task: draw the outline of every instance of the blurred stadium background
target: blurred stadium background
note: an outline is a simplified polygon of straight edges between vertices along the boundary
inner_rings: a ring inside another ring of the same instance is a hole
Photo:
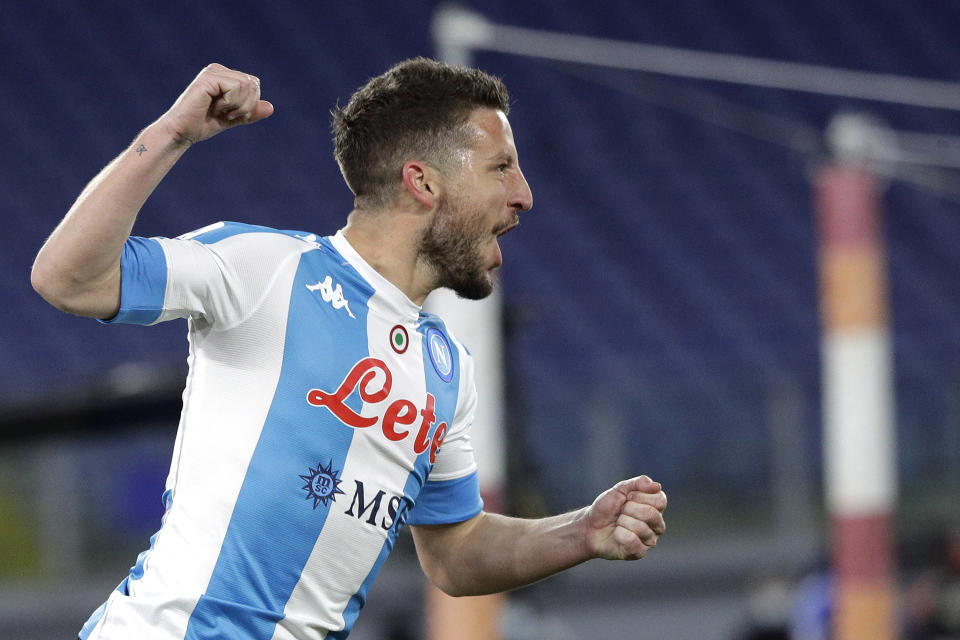
[[[816,231],[810,178],[831,152],[824,132],[838,113],[865,112],[895,132],[921,134],[932,154],[884,162],[883,222],[892,316],[898,473],[897,552],[902,590],[939,562],[939,544],[960,516],[960,112],[736,85],[478,52],[474,64],[503,77],[513,94],[512,125],[536,205],[519,232],[505,237],[502,281],[506,354],[507,510],[530,516],[578,507],[618,478],[643,471],[663,482],[670,496],[669,533],[649,559],[628,565],[590,564],[512,595],[503,626],[505,638],[746,638],[785,624],[797,609],[815,610],[815,598],[799,587],[824,570],[828,539],[822,476],[821,364]],[[203,65],[215,61],[257,74],[278,112],[265,122],[194,147],[148,202],[135,229],[139,235],[175,235],[222,218],[327,234],[340,227],[352,203],[330,153],[328,109],[402,57],[436,54],[430,31],[434,2],[16,2],[6,6],[0,28],[0,131],[0,201],[6,226],[0,259],[0,638],[69,638],[122,577],[159,524],[160,497],[175,433],[187,349],[183,323],[145,328],[103,326],[55,312],[30,290],[29,269],[37,249],[88,180],[170,104]],[[960,82],[960,5],[953,0],[619,1],[592,3],[492,0],[461,3],[496,23],[690,49]],[[422,637],[422,579],[407,539],[387,565],[352,636],[359,640]]]

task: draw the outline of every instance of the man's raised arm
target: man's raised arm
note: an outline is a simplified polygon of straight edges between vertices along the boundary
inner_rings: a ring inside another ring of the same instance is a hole
[[[260,83],[256,77],[212,63],[202,70],[167,112],[138,135],[131,145],[108,165],[89,183],[40,250],[32,268],[31,283],[41,296],[59,309],[79,315],[108,319],[117,313],[120,303],[120,261],[124,243],[130,234],[137,215],[147,198],[191,144],[207,139],[228,128],[261,120],[273,114],[273,105],[260,99]]]

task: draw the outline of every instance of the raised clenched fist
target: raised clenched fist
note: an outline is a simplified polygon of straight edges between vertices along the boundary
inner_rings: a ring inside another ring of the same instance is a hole
[[[178,142],[192,143],[205,140],[232,126],[253,123],[270,116],[275,109],[271,103],[260,99],[260,82],[258,78],[243,72],[230,69],[218,63],[213,63],[204,68],[189,85],[160,120]]]

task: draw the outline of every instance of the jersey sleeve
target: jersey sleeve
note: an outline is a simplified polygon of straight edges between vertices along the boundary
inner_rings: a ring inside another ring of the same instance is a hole
[[[227,326],[239,323],[256,308],[278,268],[285,260],[298,257],[304,245],[300,240],[271,230],[232,223],[219,223],[176,238],[152,238],[130,237],[125,244],[121,260],[121,304],[117,315],[103,322],[149,325],[177,318],[192,318],[213,325]]]
[[[480,492],[478,472],[470,435],[478,400],[473,370],[473,361],[467,350],[454,340],[459,351],[461,366],[459,397],[463,399],[458,404],[453,422],[440,448],[434,465],[408,519],[408,523],[414,525],[446,524],[465,521],[479,514],[484,506]]]

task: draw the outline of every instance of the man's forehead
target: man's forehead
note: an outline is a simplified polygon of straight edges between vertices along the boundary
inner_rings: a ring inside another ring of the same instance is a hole
[[[477,134],[476,143],[473,149],[478,150],[484,149],[492,154],[497,154],[514,151],[514,141],[511,127],[507,118],[503,111],[496,109],[483,108],[475,110],[469,119]]]

